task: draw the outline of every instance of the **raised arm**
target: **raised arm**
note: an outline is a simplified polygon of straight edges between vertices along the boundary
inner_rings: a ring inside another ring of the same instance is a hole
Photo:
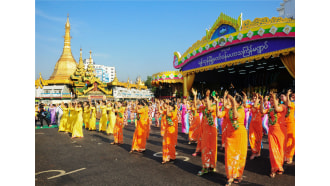
[[[192,87],[192,92],[194,96],[194,107],[197,108],[197,100],[196,102],[197,98],[196,100],[197,94],[197,90],[194,90]]]
[[[259,98],[261,103],[260,110],[261,114],[266,114],[266,110],[264,108],[264,101],[263,96],[259,95]]]
[[[228,103],[227,102],[227,98],[228,92],[229,91],[225,90],[223,100],[223,106],[226,107]]]
[[[236,103],[234,99],[231,95],[228,95],[230,101],[231,101],[233,112],[233,118],[236,119],[240,116],[239,115],[237,111],[237,107]]]
[[[283,108],[279,106],[278,101],[276,98],[276,93],[273,93],[272,95],[274,102],[274,108],[276,112],[282,112],[283,110]]]
[[[247,96],[245,92],[243,91],[242,90],[243,98],[243,107],[245,108],[248,106],[246,104],[247,100]]]
[[[286,104],[287,108],[290,104],[291,106],[291,101],[289,97],[292,92],[291,89],[289,89],[286,96],[287,96],[287,100]]]
[[[254,108],[258,108],[259,100],[260,102],[259,96],[260,96],[257,92],[256,96],[256,100],[254,104]]]

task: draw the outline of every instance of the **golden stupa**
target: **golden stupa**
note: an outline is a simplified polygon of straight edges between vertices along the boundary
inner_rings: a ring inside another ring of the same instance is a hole
[[[70,28],[69,17],[68,15],[67,20],[65,27],[64,46],[62,54],[60,58],[57,62],[55,66],[54,70],[49,80],[68,80],[70,77],[75,71],[77,67],[77,63],[74,58],[71,51],[70,39],[71,41],[70,32]]]

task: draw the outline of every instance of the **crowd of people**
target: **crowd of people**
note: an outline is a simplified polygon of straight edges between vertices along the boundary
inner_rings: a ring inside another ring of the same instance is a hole
[[[200,176],[216,170],[218,143],[217,138],[221,136],[220,150],[225,150],[225,167],[228,185],[242,181],[247,155],[248,146],[251,147],[252,155],[248,158],[252,160],[261,156],[263,134],[268,134],[269,150],[269,155],[271,166],[270,177],[274,178],[277,174],[284,174],[283,163],[291,164],[295,151],[295,93],[290,90],[277,93],[271,92],[264,96],[255,92],[249,100],[245,92],[237,93],[225,91],[223,96],[219,97],[215,91],[206,90],[206,96],[202,99],[197,99],[197,90],[192,89],[193,99],[189,100],[185,97],[181,99],[157,99],[149,101],[143,99],[134,101],[91,101],[63,103],[57,106],[52,104],[49,108],[41,107],[35,111],[42,123],[43,117],[42,113],[49,109],[51,124],[56,123],[56,113],[61,113],[58,116],[59,132],[70,133],[72,138],[83,138],[83,123],[86,130],[96,130],[96,119],[98,114],[99,118],[98,132],[103,132],[114,137],[112,144],[123,145],[123,129],[128,123],[128,118],[135,127],[130,154],[136,152],[140,153],[145,151],[153,118],[155,118],[155,127],[159,127],[162,138],[162,164],[176,160],[176,148],[179,129],[177,124],[181,123],[181,132],[187,135],[188,143],[197,143],[195,152],[191,156],[201,155],[202,169],[197,173]]]

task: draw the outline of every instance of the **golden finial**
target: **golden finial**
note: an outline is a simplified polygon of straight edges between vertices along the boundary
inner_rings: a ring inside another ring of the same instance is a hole
[[[67,16],[67,21],[65,26],[68,28],[70,27],[69,18],[69,13]]]

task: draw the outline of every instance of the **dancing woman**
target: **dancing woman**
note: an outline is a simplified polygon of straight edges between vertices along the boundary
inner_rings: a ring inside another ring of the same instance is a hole
[[[92,103],[90,108],[91,112],[91,116],[89,122],[89,130],[91,131],[96,130],[96,108],[95,103]]]
[[[199,177],[200,176],[209,172],[210,171],[216,171],[217,153],[217,138],[216,117],[216,104],[212,101],[214,101],[214,97],[210,97],[210,90],[206,90],[206,96],[205,101],[206,107],[203,112],[202,127],[202,139],[201,143],[202,161],[202,170],[198,172]]]
[[[256,157],[260,157],[261,147],[262,138],[263,134],[262,120],[262,116],[260,110],[259,98],[259,94],[258,93],[254,93],[253,96],[253,105],[245,105],[247,98],[246,94],[243,91],[244,98],[243,102],[245,106],[245,107],[250,108],[252,113],[251,118],[252,116],[251,121],[249,125],[249,139],[250,145],[252,152],[252,154],[250,158],[252,160]]]
[[[166,127],[166,102],[162,100],[161,101],[159,105],[159,112],[161,115],[161,126],[160,128],[161,132],[161,136],[164,136],[165,131]]]
[[[101,117],[99,123],[99,132],[106,131],[107,125],[107,112],[106,101],[102,101],[100,106],[101,112]]]
[[[264,134],[267,135],[268,135],[269,128],[268,125],[268,114],[264,114],[262,118],[262,125],[264,130]],[[269,109],[270,105],[269,100],[268,102],[269,98],[270,97],[266,96],[263,98],[265,100],[263,101],[264,103],[263,105],[264,109]]]
[[[123,122],[124,126],[127,126],[128,124],[128,111],[127,102],[124,102],[123,105],[124,108],[125,106],[124,117]]]
[[[125,107],[122,107],[122,103],[118,101],[115,109],[115,113],[117,113],[116,122],[115,124],[113,133],[114,137],[114,142],[110,143],[113,144],[123,144],[123,126],[124,128],[123,120],[125,109]]]
[[[67,103],[63,103],[62,101],[61,106],[62,110],[63,108],[63,113],[60,121],[59,128],[58,132],[62,132],[66,131],[66,127],[68,120],[68,105]]]
[[[244,125],[245,115],[244,109],[242,105],[243,100],[241,96],[237,94],[234,99],[231,95],[228,95],[228,98],[231,103],[232,107],[229,111],[224,113],[230,118],[230,123],[227,124],[226,138],[225,145],[225,168],[227,177],[227,181],[226,185],[231,185],[232,182],[237,183],[241,182],[246,161],[247,151],[247,134],[246,129]],[[218,110],[217,108],[218,113],[218,117],[221,117]]]
[[[287,130],[286,132],[285,116],[287,111],[286,110],[286,106],[282,104],[279,104],[279,100],[276,96],[276,93],[271,92],[270,95],[270,100],[271,108],[267,109],[260,107],[261,109],[261,113],[266,114],[267,112],[269,119],[269,131],[268,135],[269,147],[269,153],[271,165],[271,172],[270,177],[273,178],[278,174],[283,174],[284,170],[283,168],[284,158],[284,148],[286,136]],[[261,96],[260,95],[260,100],[262,100],[261,104],[263,104],[263,100]],[[286,95],[282,95],[280,96],[284,96]]]
[[[147,123],[145,123],[145,116],[144,111],[145,113],[145,107],[143,107],[144,103],[140,100],[138,101],[137,99],[137,105],[135,111],[137,114],[137,124],[133,137],[132,145],[130,153],[135,152],[133,151],[141,152],[145,151],[146,143],[146,137],[147,131],[145,130],[147,127]]]
[[[90,106],[89,102],[85,101],[83,107],[84,107],[83,116],[83,122],[85,125],[85,129],[89,129],[90,112]]]
[[[287,135],[285,145],[285,156],[284,154],[285,160],[284,160],[287,164],[291,164],[295,151],[295,115],[294,117],[295,110],[295,106],[294,102],[291,101],[292,97],[290,97],[292,94],[291,88],[290,90],[288,90],[287,94],[283,101],[287,107],[287,113],[285,116],[285,120],[287,127]]]
[[[83,107],[82,102],[78,102],[80,103],[76,103],[75,109],[76,113],[77,117],[76,115],[76,120],[74,126],[72,134],[72,138],[78,137],[81,138],[83,137],[82,124],[83,126]]]
[[[77,113],[75,108],[77,107],[77,103],[75,103],[77,102],[73,103],[71,108],[70,109],[70,116],[72,113],[70,128],[71,126],[70,131],[71,135],[73,133],[73,129],[75,125],[77,117]]]
[[[192,92],[194,96],[194,99],[193,103],[191,107],[191,111],[193,115],[193,117],[190,128],[189,129],[189,145],[192,142],[197,142],[199,137],[200,137],[201,129],[201,124],[199,114],[197,110],[197,90],[194,90],[192,87]]]
[[[108,116],[109,124],[106,130],[106,132],[108,135],[113,134],[114,126],[116,122],[116,116],[114,110],[114,104],[110,102],[108,105],[108,108],[107,109],[109,113]]]
[[[174,128],[176,128],[178,124],[176,123],[178,122],[177,117],[177,109],[174,102],[170,102],[166,109],[166,115],[165,130],[163,138],[163,143],[162,141],[163,146],[162,155],[163,159],[162,164],[164,164],[167,162],[174,161],[176,158],[176,151],[175,147],[177,142],[177,134],[176,136],[177,130]]]
[[[181,119],[182,123],[181,121],[182,125],[182,133],[188,134],[189,130],[189,113],[187,111],[188,107],[187,102],[187,100],[184,96],[183,100],[183,104],[181,106],[180,110],[182,114]]]
[[[159,117],[160,116],[159,111],[159,103],[157,99],[156,99],[155,103],[156,102],[155,112],[154,117],[155,115],[155,121],[156,127],[159,127],[160,126]]]

